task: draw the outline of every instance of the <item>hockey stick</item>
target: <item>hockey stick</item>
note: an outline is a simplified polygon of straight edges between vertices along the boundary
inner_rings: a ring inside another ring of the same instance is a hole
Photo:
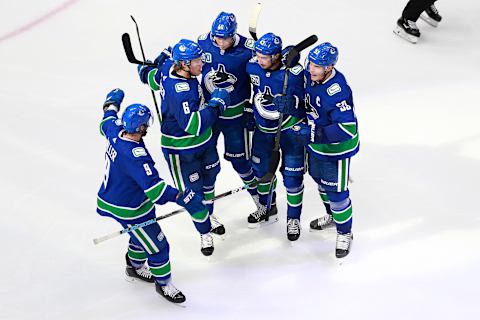
[[[140,228],[153,224],[157,221],[162,220],[186,211],[186,208],[181,208],[164,215],[147,220],[139,224],[136,224],[122,230],[114,232],[110,234],[97,238],[93,239],[94,244],[96,245],[107,240],[111,239],[126,233],[129,233]],[[257,184],[257,182],[253,182],[255,183],[245,185],[231,190],[215,196],[212,200],[206,201],[203,203],[205,204],[209,203],[239,192]]]
[[[128,33],[124,33],[122,36],[122,41],[125,53],[129,62],[133,64],[141,65],[145,65],[154,67],[158,67],[154,63],[150,63],[141,61],[136,58],[133,52],[130,37]]]
[[[280,145],[281,129],[284,115],[281,112],[279,115],[279,124],[276,132],[274,146],[272,153],[272,158],[269,165],[269,169],[267,173],[261,178],[259,182],[263,183],[272,182],[275,176],[275,173],[278,167],[280,160]],[[296,45],[288,52],[285,72],[283,86],[282,95],[286,95],[288,86],[289,68],[291,69],[294,58],[298,56],[301,52],[301,51],[314,44],[318,39],[317,35],[312,35],[302,41]]]
[[[257,3],[254,7],[250,18],[249,25],[249,32],[251,36],[255,41],[258,40],[256,29],[257,25],[258,17],[262,8],[262,7],[261,3]]]
[[[131,18],[135,24],[136,28],[137,35],[141,51],[143,59],[143,64],[146,64],[146,59],[140,35],[138,25],[136,21],[132,15],[130,15]],[[162,122],[162,121],[157,102],[154,91],[150,88],[156,111],[159,122],[160,126]],[[133,50],[131,50],[131,42],[130,45],[130,49],[132,54],[133,54]],[[123,41],[123,37],[122,35],[122,39]]]

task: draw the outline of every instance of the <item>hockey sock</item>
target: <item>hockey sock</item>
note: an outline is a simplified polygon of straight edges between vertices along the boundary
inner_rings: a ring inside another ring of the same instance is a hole
[[[204,198],[207,201],[212,201],[215,195],[215,191],[214,186],[204,186],[203,188]],[[206,205],[208,209],[210,216],[213,212],[214,207],[213,202],[211,202]]]
[[[288,206],[287,213],[287,217],[290,219],[300,219],[301,211],[302,211],[303,197],[304,188],[301,177],[285,177],[284,180],[285,185],[291,185],[295,184],[297,186],[286,186],[287,194],[287,202]]]
[[[318,185],[318,189],[321,199],[322,200],[328,214],[331,215],[332,215],[331,209],[330,206],[330,201],[326,192],[320,185]]]
[[[138,269],[138,268],[142,267],[146,260],[147,260],[147,256],[145,252],[142,247],[136,245],[131,242],[129,242],[128,251],[128,257],[133,267]]]
[[[339,202],[332,202],[330,203],[333,219],[336,223],[337,231],[342,234],[350,233],[352,226],[352,206],[351,202],[349,198],[346,199]]]
[[[159,284],[166,283],[170,280],[171,276],[171,268],[170,261],[168,260],[160,263],[154,262],[149,262],[148,264],[151,272],[155,278],[155,281],[159,283]]]

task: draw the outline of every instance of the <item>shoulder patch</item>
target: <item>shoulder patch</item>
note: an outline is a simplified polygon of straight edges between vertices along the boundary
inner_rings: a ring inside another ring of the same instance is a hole
[[[257,57],[255,56],[253,57],[248,61],[251,63],[257,63]]]
[[[137,147],[132,149],[132,152],[135,158],[136,157],[147,156],[147,154],[146,150],[142,147]]]
[[[249,49],[254,50],[254,46],[255,42],[252,38],[247,38],[249,39],[246,39],[245,43],[245,47]]]
[[[180,82],[175,84],[175,91],[179,93],[179,92],[183,92],[190,91],[190,87],[188,83],[189,82]]]
[[[292,68],[290,68],[290,72],[295,75],[296,75],[300,74],[303,70],[303,67],[302,66],[298,64],[299,65],[297,65]]]
[[[117,119],[116,118],[115,123],[117,126],[122,126],[122,122],[121,119]]]
[[[329,87],[327,88],[327,92],[329,96],[332,96],[336,94],[337,93],[341,92],[341,88],[339,84],[338,83],[334,83]]]
[[[198,38],[198,40],[206,40],[208,36],[208,33],[204,33],[206,34],[201,34]]]

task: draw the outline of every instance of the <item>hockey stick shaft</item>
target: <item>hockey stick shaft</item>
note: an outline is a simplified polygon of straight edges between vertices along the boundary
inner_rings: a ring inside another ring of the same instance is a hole
[[[138,25],[135,19],[131,14],[130,16],[131,18],[135,24],[136,28],[137,35],[141,51],[143,59],[143,64],[147,63],[146,62],[146,59],[141,39]],[[150,88],[156,111],[159,122],[160,125],[162,121],[160,114],[157,101],[155,95],[154,91]]]
[[[140,228],[153,224],[160,220],[162,220],[186,211],[186,208],[181,208],[161,216],[150,219],[139,224],[136,224],[122,230],[114,232],[110,234],[97,238],[93,239],[94,244],[98,244],[105,241],[116,237],[126,233],[129,233]],[[211,200],[204,203],[209,203],[239,192],[257,184],[256,182],[252,183],[252,184],[239,187],[223,193],[216,196]]]
[[[262,7],[261,3],[257,3],[253,8],[249,23],[249,32],[251,36],[255,41],[258,40],[256,28],[257,28],[258,17],[262,8]]]
[[[283,113],[279,113],[279,124],[277,130],[275,134],[274,146],[268,172],[261,178],[259,182],[264,183],[270,182],[271,184],[275,176],[276,171],[280,162],[280,145],[281,129],[284,117]],[[288,86],[289,69],[293,66],[291,65],[294,60],[303,50],[312,45],[319,39],[316,35],[311,35],[293,47],[288,53],[285,72],[282,91],[282,95],[286,95]]]

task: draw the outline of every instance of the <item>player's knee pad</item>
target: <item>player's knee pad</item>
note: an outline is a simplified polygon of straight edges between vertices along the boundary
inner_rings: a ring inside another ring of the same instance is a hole
[[[349,192],[348,190],[346,191],[338,192],[334,192],[326,191],[326,193],[330,202],[337,202],[339,203],[343,201],[344,200],[349,198]]]
[[[239,158],[235,159],[229,160],[231,163],[235,171],[241,175],[247,175],[251,172],[252,168],[252,166],[250,162],[245,158]]]
[[[346,199],[336,202],[332,201],[330,201],[330,205],[332,210],[336,211],[340,211],[344,210],[349,207],[351,203],[350,198],[346,198]]]
[[[303,176],[284,176],[283,178],[283,182],[285,187],[287,190],[287,192],[297,192],[303,189]]]

